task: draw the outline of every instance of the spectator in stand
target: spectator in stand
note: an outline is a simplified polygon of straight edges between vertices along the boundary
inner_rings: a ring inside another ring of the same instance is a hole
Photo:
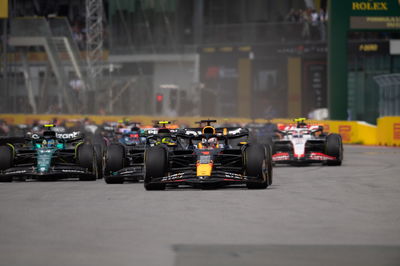
[[[310,40],[311,35],[310,31],[311,15],[311,9],[307,9],[302,12],[301,21],[303,23],[302,36],[303,39]]]
[[[72,28],[72,33],[73,39],[77,44],[80,50],[84,49],[83,36],[81,29],[78,24],[75,24]]]
[[[295,17],[295,10],[292,8],[289,12],[285,17],[285,21],[290,22],[296,22]]]
[[[83,89],[84,89],[84,85],[83,81],[78,78],[77,78],[70,80],[69,84],[72,89],[73,94],[75,98],[75,100],[79,101],[79,96]]]
[[[311,24],[310,32],[311,34],[311,38],[312,40],[316,40],[320,38],[318,38],[319,32],[319,27],[320,23],[319,14],[315,9],[312,9],[310,14]]]
[[[314,9],[312,10],[311,11],[310,15],[311,19],[311,22],[312,26],[317,26],[319,22],[319,16],[318,12]]]
[[[323,23],[327,22],[326,21],[327,16],[324,9],[322,7],[319,11],[318,18],[319,16],[319,21]]]
[[[301,22],[302,18],[303,11],[304,10],[300,9],[296,11],[295,14],[295,18],[296,22]]]
[[[320,40],[322,41],[326,41],[326,24],[327,14],[326,14],[324,9],[321,8],[319,12],[319,24]]]
[[[5,136],[9,135],[10,129],[6,121],[4,120],[0,120],[0,136]]]
[[[285,17],[285,21],[290,22],[299,22],[300,19],[299,12],[301,13],[301,10],[296,10],[292,8],[289,12]]]

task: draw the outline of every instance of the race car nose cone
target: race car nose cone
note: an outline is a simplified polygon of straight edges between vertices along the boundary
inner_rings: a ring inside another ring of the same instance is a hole
[[[47,169],[44,167],[39,167],[38,170],[40,173],[46,172]]]
[[[198,164],[197,167],[197,175],[199,178],[202,177],[207,177],[211,176],[212,168],[212,164],[210,163],[206,164]]]

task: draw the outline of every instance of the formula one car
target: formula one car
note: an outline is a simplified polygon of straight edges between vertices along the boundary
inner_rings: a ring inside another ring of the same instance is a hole
[[[164,190],[167,185],[177,186],[182,185],[187,185],[200,188],[214,188],[227,185],[238,184],[246,184],[248,189],[264,189],[272,184],[272,165],[270,149],[268,145],[252,145],[242,141],[235,149],[230,144],[230,140],[241,138],[248,138],[248,130],[243,128],[215,128],[210,125],[216,120],[204,120],[208,125],[203,128],[186,129],[182,132],[176,134],[178,148],[174,149],[168,149],[163,145],[159,145],[148,148],[145,152],[145,174],[144,185],[146,190]],[[185,148],[183,142],[187,144]]]
[[[14,137],[4,138],[0,140],[0,181],[5,182],[12,182],[14,177],[19,177],[20,181],[28,178],[42,180],[49,180],[67,178],[79,178],[79,180],[86,181],[96,180],[98,171],[96,164],[96,159],[93,146],[89,144],[85,144],[79,132],[65,133],[58,133],[52,130],[50,125],[46,125],[47,129],[40,135],[35,133],[30,134],[26,137]]]
[[[281,139],[274,139],[273,144],[273,150],[272,161],[276,164],[304,164],[321,162],[331,166],[336,165],[341,165],[343,157],[343,148],[341,136],[337,134],[332,134],[326,135],[323,131],[323,127],[318,125],[308,125],[304,122],[306,118],[301,118],[293,120],[298,124],[286,126],[283,130],[277,130],[277,133],[281,135]]]
[[[173,140],[174,136],[172,136],[170,130],[166,128],[168,121],[161,121],[158,123],[161,128],[154,128],[146,130],[139,129],[137,122],[130,130],[126,130],[116,133],[115,141],[107,146],[106,154],[104,176],[105,182],[108,184],[120,184],[127,180],[134,181],[140,181],[144,179],[144,154],[146,147],[154,146],[162,144],[168,146],[176,147]]]
[[[277,128],[276,124],[275,124],[270,121],[268,121],[268,122],[264,124],[256,123],[250,123],[246,125],[246,128],[248,128],[250,132],[250,139],[252,143],[256,142],[260,144],[267,144],[271,146],[272,146],[273,142],[273,138],[274,138],[276,134],[275,131]]]
[[[144,152],[146,144],[146,135],[136,127],[122,133],[117,142],[114,142],[107,146],[106,152],[104,176],[105,182],[108,184],[120,184],[127,180],[136,181],[143,180],[143,164]]]

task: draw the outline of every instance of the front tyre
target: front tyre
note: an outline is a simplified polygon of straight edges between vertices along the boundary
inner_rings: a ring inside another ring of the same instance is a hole
[[[166,186],[165,184],[156,183],[152,183],[153,179],[165,176],[167,172],[168,166],[167,151],[163,147],[159,146],[149,147],[145,152],[145,157],[144,155],[145,161],[144,160],[145,167],[145,171],[144,186],[146,190],[164,190]]]
[[[271,150],[269,145],[250,145],[245,150],[245,158],[244,165],[245,175],[253,177],[258,177],[261,181],[258,183],[246,183],[248,189],[265,189],[272,184],[272,165]]]
[[[87,169],[90,172],[93,174],[89,175],[82,176],[78,179],[81,181],[93,181],[97,179],[97,168],[95,151],[94,150],[93,145],[89,144],[83,144],[78,147],[77,154],[77,161],[78,165],[82,167]]]
[[[123,169],[124,165],[124,159],[125,151],[123,146],[118,144],[110,144],[112,145],[108,146],[106,154],[105,171],[104,179],[107,184],[122,184],[124,181],[124,177],[117,175],[114,176],[113,173]]]
[[[5,170],[11,168],[13,164],[14,156],[12,148],[9,146],[0,146],[0,170]],[[12,176],[0,176],[0,182],[12,182],[13,178]]]
[[[342,164],[343,154],[343,148],[341,136],[338,134],[331,134],[327,136],[326,143],[326,154],[328,155],[337,158],[334,160],[328,160],[327,163],[328,166],[339,166]]]

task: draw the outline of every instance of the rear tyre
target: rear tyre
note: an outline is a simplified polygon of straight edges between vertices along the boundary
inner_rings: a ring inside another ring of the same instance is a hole
[[[97,179],[97,171],[96,158],[94,150],[93,145],[89,144],[83,144],[78,147],[77,156],[77,161],[78,165],[82,167],[87,169],[88,171],[93,173],[92,175],[88,175],[79,177],[80,182],[81,181],[93,181]]]
[[[272,147],[270,145],[266,145],[266,150],[267,160],[266,165],[268,168],[267,167],[268,181],[268,186],[272,185],[273,181],[273,169],[272,152]]]
[[[338,158],[335,160],[328,160],[327,163],[328,166],[339,166],[342,164],[343,154],[343,148],[341,136],[337,134],[331,134],[327,136],[326,143],[326,154],[333,157]]]
[[[123,146],[118,144],[111,144],[107,149],[105,165],[105,173],[104,178],[106,183],[109,184],[121,184],[124,182],[124,178],[120,176],[112,176],[113,172],[120,170],[124,167],[124,154],[125,154]]]
[[[262,181],[259,183],[248,183],[247,186],[248,189],[265,189],[272,184],[272,165],[271,150],[269,145],[262,146],[260,145],[254,145],[246,148],[245,153],[245,160],[244,165],[245,171],[245,175],[250,176],[257,177]]]
[[[11,168],[13,163],[14,157],[13,151],[12,151],[11,147],[7,146],[0,146],[0,170],[5,170]],[[0,176],[0,182],[12,182],[13,178],[12,176]]]
[[[168,167],[167,166],[168,162],[166,150],[160,146],[149,147],[145,152],[145,171],[144,186],[146,190],[165,190],[166,184],[152,183],[153,178],[157,178],[165,176],[167,172]]]

